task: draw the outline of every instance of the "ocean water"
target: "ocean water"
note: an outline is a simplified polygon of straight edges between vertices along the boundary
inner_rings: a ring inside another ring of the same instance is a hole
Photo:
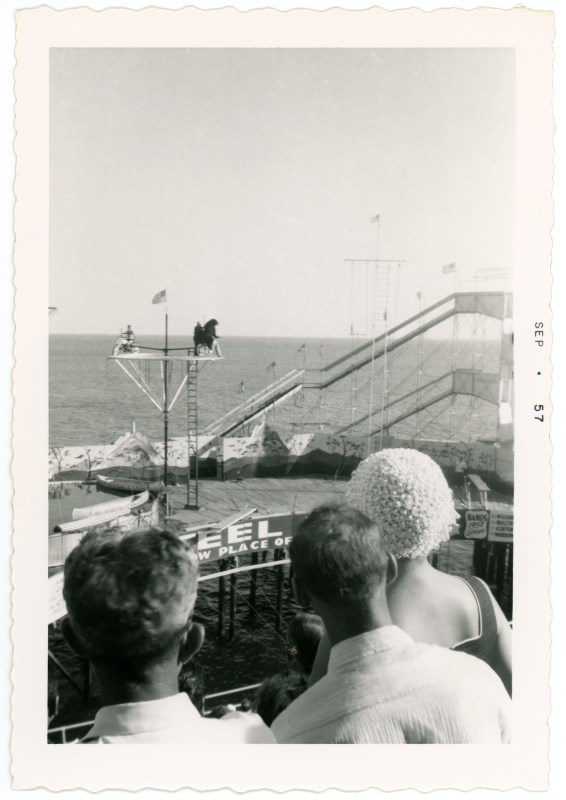
[[[156,440],[163,436],[162,421],[158,410],[114,361],[108,361],[116,336],[71,336],[55,335],[50,337],[49,362],[50,417],[49,422],[50,446],[61,446],[109,443],[130,428],[132,420],[136,421],[137,429]],[[199,425],[201,429],[237,404],[296,367],[303,368],[305,358],[297,351],[304,342],[307,366],[316,369],[320,366],[320,345],[324,346],[324,358],[328,362],[348,352],[351,346],[349,339],[315,340],[279,338],[227,337],[220,340],[225,359],[201,365],[198,382],[199,402]],[[170,415],[170,436],[186,435],[186,407],[182,397]],[[150,369],[150,385],[160,394],[160,365],[153,363]],[[171,377],[172,389],[182,380],[184,364],[175,363]],[[163,337],[142,337],[142,343],[149,347],[162,347]],[[180,337],[170,337],[169,344],[172,348],[187,345],[187,339]]]
[[[110,443],[136,423],[137,429],[155,441],[163,438],[161,413],[114,361],[108,359],[115,341],[115,336],[71,336],[55,335],[50,337],[49,362],[49,440],[51,448]],[[455,353],[453,343],[447,339],[411,340],[388,355],[386,382],[383,359],[376,361],[374,370],[368,365],[322,392],[307,389],[274,410],[271,422],[281,432],[308,432],[324,427],[333,431],[356,420],[360,423],[349,432],[364,437],[368,433],[367,410],[373,408],[375,428],[381,421],[381,407],[385,407],[383,423],[393,423],[413,406],[417,389],[422,406],[450,387],[450,378],[441,379],[451,368]],[[321,367],[350,352],[360,340],[346,339],[311,340],[282,338],[227,337],[220,339],[225,359],[201,364],[198,382],[199,427],[201,431],[221,415],[295,368],[306,368],[305,382],[318,383]],[[402,420],[391,428],[392,435],[446,438],[458,430],[458,439],[492,435],[495,429],[496,409],[464,395],[452,400],[446,399]],[[457,365],[464,368],[475,366],[492,373],[497,371],[497,346],[492,342],[475,342],[468,339],[458,342]],[[186,436],[186,403],[182,395],[170,415],[169,436]],[[155,396],[161,401],[162,380],[159,362],[139,368]],[[170,377],[170,398],[183,377],[185,364],[175,362]],[[142,338],[144,346],[160,347],[162,338]],[[170,347],[182,347],[188,340],[171,336]]]

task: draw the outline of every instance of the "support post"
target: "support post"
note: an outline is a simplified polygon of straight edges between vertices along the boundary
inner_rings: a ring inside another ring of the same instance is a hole
[[[505,544],[504,572],[503,579],[503,589],[501,599],[501,606],[508,619],[512,619],[513,615],[513,544]]]
[[[504,604],[505,587],[506,577],[506,567],[508,559],[507,544],[503,543],[497,543],[496,548],[497,555],[495,569],[495,582],[497,589],[496,598],[500,606]]]
[[[230,574],[230,606],[229,629],[228,638],[232,639],[235,634],[236,611],[237,605],[237,594],[236,590],[237,578],[237,574]],[[234,566],[238,567],[238,559],[234,558]]]
[[[166,357],[163,364],[164,396],[164,474],[164,482],[167,487],[168,484],[168,400],[168,361]],[[164,355],[167,357],[168,353],[168,312],[165,315],[165,342]]]
[[[277,567],[277,584],[276,607],[276,616],[275,627],[276,631],[279,631],[281,627],[282,603],[283,597],[284,571],[283,564]],[[276,560],[280,555],[280,549],[275,552]]]
[[[250,591],[249,595],[250,611],[252,617],[256,617],[256,605],[257,583],[257,575],[258,571],[256,570],[251,572],[250,579]],[[258,564],[259,560],[259,555],[257,552],[253,552],[251,558],[251,562],[254,566]]]
[[[218,610],[219,614],[218,623],[218,635],[220,640],[223,640],[224,628],[226,593],[226,579],[224,575],[219,578],[218,603]],[[221,572],[226,569],[226,561],[222,558],[219,563],[219,571]]]
[[[494,584],[495,562],[494,542],[488,542],[487,547],[486,570],[484,579],[490,587]]]
[[[488,544],[486,540],[475,540],[473,544],[473,558],[474,574],[482,579],[486,579],[486,570],[487,562]]]

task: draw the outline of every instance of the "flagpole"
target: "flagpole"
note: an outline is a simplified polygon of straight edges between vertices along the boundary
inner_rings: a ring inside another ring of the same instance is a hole
[[[165,325],[165,345],[164,352],[165,358],[163,366],[164,388],[164,460],[165,486],[168,485],[168,403],[168,362],[167,358],[168,352],[168,321],[167,300],[166,302]]]

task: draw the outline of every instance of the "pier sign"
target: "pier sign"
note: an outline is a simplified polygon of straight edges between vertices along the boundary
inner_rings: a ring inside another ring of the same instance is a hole
[[[513,530],[514,518],[512,512],[496,511],[491,510],[488,533],[488,541],[497,542],[503,542],[512,543],[513,539]]]
[[[230,557],[248,554],[258,553],[285,547],[289,545],[298,526],[307,514],[282,514],[249,518],[220,530],[199,532],[193,540],[197,550],[200,562],[211,562]]]
[[[485,510],[467,510],[465,513],[465,517],[464,538],[477,540],[486,538],[488,534],[489,511]]]

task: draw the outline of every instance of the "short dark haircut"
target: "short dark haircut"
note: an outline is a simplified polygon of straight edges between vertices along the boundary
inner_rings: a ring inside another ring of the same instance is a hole
[[[304,673],[309,674],[312,670],[320,641],[324,633],[324,624],[320,615],[309,613],[299,612],[290,620],[287,630],[288,651],[294,662]]]
[[[387,566],[387,558],[377,526],[362,513],[346,505],[323,505],[313,510],[300,525],[290,545],[290,557],[297,578],[314,597],[330,605],[362,603],[370,597],[377,587],[385,581]]]
[[[202,711],[205,688],[204,677],[201,669],[190,662],[183,665],[179,673],[178,680],[179,693],[185,693],[200,713]]]
[[[153,528],[143,532],[126,533],[114,530],[95,530],[88,533],[65,561],[63,593],[72,629],[92,663],[118,666],[124,675],[141,675],[147,665],[161,660],[173,651],[190,620],[196,597],[198,570],[198,559],[195,552],[170,531]]]
[[[286,671],[288,672],[273,675],[264,681],[257,691],[255,706],[257,712],[268,728],[278,716],[298,697],[308,688],[308,680],[306,676],[295,671]]]

